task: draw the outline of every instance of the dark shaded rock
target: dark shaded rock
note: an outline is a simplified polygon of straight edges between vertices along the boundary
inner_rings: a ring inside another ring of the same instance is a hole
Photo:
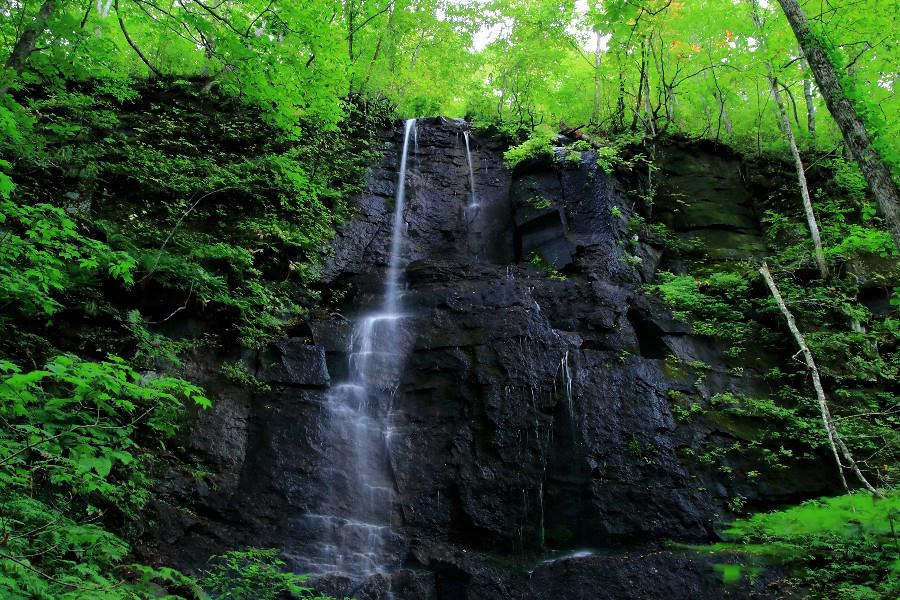
[[[668,600],[681,600],[771,597],[773,590],[767,590],[763,581],[751,586],[745,583],[728,588],[722,585],[720,577],[713,569],[710,561],[695,557],[684,556],[668,551],[649,549],[641,551],[630,551],[615,555],[601,554],[555,560],[537,567],[529,577],[527,598],[553,598],[559,600],[636,600],[650,598],[664,598]]]
[[[300,340],[289,339],[284,341],[272,342],[260,356],[256,376],[264,382],[278,384],[308,386],[326,386],[331,382],[325,359],[324,347],[305,344]]]
[[[726,152],[711,152],[696,146],[679,145],[662,148],[657,155],[657,163],[661,169],[658,196],[653,206],[658,220],[664,223],[686,244],[699,245],[712,259],[739,259],[760,254],[765,246],[753,196],[744,181],[740,159]]]

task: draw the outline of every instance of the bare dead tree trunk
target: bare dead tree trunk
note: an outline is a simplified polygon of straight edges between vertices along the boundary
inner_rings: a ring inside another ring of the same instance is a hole
[[[863,486],[875,495],[880,495],[878,491],[870,484],[860,470],[850,451],[843,441],[833,422],[818,370],[804,337],[798,328],[792,314],[786,305],[769,270],[767,263],[763,261],[759,270],[788,325],[789,330],[797,343],[812,377],[813,386],[815,390],[823,423],[829,440],[829,444],[837,466],[841,482],[845,490],[850,491],[843,470],[845,466],[841,461],[841,456],[846,462],[846,466],[852,471]]]
[[[36,50],[37,41],[56,9],[56,0],[45,0],[34,19],[25,29],[16,43],[4,66],[2,81],[0,85],[0,96],[5,95],[12,83],[13,79],[23,71],[31,54]]]
[[[846,145],[858,164],[878,204],[879,208],[891,231],[895,243],[900,249],[900,192],[887,167],[872,144],[864,124],[847,95],[836,70],[817,35],[812,31],[798,0],[778,0],[802,49],[828,109],[841,131]]]
[[[782,128],[787,138],[794,161],[803,204],[807,219],[810,232],[814,245],[815,258],[822,278],[826,279],[829,275],[827,264],[825,258],[819,230],[813,208],[805,175],[805,168],[796,141],[787,111],[778,88],[777,81],[772,74],[770,69],[769,77],[772,92],[778,108]]]
[[[807,181],[805,175],[805,168],[796,141],[791,123],[771,63],[766,61],[766,68],[771,90],[778,110],[781,127],[788,141],[794,161],[803,204],[814,248],[815,259],[821,276],[825,280],[829,274],[821,241],[820,233],[810,197]],[[760,35],[761,42],[765,44],[764,33],[758,11],[757,0],[748,0],[751,10],[751,17]]]

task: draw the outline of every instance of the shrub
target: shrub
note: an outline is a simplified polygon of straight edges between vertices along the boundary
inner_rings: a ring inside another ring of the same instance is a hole
[[[519,145],[512,147],[504,153],[504,160],[510,170],[525,160],[544,158],[549,159],[553,159],[553,148],[552,143],[554,136],[551,134],[543,132],[535,132],[529,139]]]
[[[243,550],[233,550],[211,558],[209,562],[209,566],[199,584],[216,600],[274,600],[287,593],[303,600],[330,600],[327,596],[319,594],[302,585],[309,577],[282,571],[286,565],[277,555],[277,550],[273,548],[250,548]]]

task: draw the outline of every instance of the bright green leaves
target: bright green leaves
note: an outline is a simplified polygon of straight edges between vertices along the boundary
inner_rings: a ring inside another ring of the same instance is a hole
[[[880,500],[864,493],[810,501],[786,510],[760,514],[733,523],[726,533],[733,541],[714,545],[713,552],[739,553],[747,557],[743,564],[723,564],[718,567],[728,583],[757,570],[765,563],[775,563],[787,570],[813,597],[843,599],[895,598],[900,592],[900,551],[897,544],[898,515],[900,511],[900,497],[895,492]]]
[[[15,223],[0,258],[0,296],[23,313],[57,316],[64,307],[127,322],[126,313],[140,307],[132,304],[119,311],[104,300],[102,286],[108,279],[119,280],[122,294],[133,283],[170,289],[175,301],[166,314],[148,315],[148,320],[163,319],[185,301],[188,307],[220,312],[247,345],[257,345],[316,300],[311,287],[318,276],[336,225],[348,214],[347,199],[362,186],[375,128],[387,122],[384,103],[368,103],[364,109],[341,102],[349,117],[339,130],[327,130],[316,120],[303,120],[301,132],[286,133],[264,122],[260,109],[231,100],[214,91],[203,95],[189,84],[143,86],[135,110],[122,110],[106,92],[59,92],[29,104],[39,116],[30,135],[39,142],[30,152],[15,155],[20,182],[14,199],[21,205],[36,194],[53,197],[70,209],[5,205]],[[72,216],[89,210],[103,216],[89,224]],[[33,240],[25,234],[30,229],[41,229]],[[16,249],[24,245],[36,252]]]
[[[9,198],[14,186],[11,178],[6,173],[10,166],[9,162],[4,160],[0,160],[0,200],[5,200]]]
[[[701,335],[721,338],[739,345],[743,343],[749,331],[749,326],[744,317],[749,307],[748,300],[749,279],[741,273],[712,271],[707,277],[699,278],[689,274],[677,275],[667,272],[657,273],[657,283],[645,287],[651,291],[660,294],[675,316],[690,323],[695,332]]]
[[[508,168],[512,169],[521,162],[528,160],[534,160],[539,159],[552,160],[554,155],[552,141],[554,136],[544,132],[537,132],[521,144],[515,146],[504,152],[504,161]]]
[[[32,206],[18,205],[10,201],[1,201],[0,206],[0,224],[5,229],[3,242],[0,246],[0,301],[9,304],[29,315],[51,315],[61,308],[59,297],[64,292],[71,292],[86,284],[97,274],[106,274],[127,284],[133,283],[134,258],[123,252],[114,251],[105,244],[80,233],[76,222],[61,209],[47,204]]]
[[[212,557],[200,583],[213,597],[231,600],[274,600],[287,593],[301,600],[328,600],[328,597],[316,593],[302,585],[308,578],[284,571],[286,564],[278,556],[278,550],[273,548],[250,548],[243,550],[232,550],[221,555]]]
[[[45,369],[25,371],[8,361],[0,361],[0,417],[6,425],[0,435],[0,501],[4,508],[0,531],[0,594],[5,597],[102,598],[135,598],[131,585],[122,586],[111,569],[127,555],[128,544],[103,528],[101,518],[116,514],[133,519],[149,496],[148,454],[136,440],[163,442],[179,428],[187,402],[204,407],[210,404],[198,387],[176,378],[141,376],[116,357],[100,362],[87,361],[62,355],[49,362]]]

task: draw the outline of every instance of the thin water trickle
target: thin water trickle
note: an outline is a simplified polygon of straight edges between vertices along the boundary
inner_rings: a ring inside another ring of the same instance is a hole
[[[564,390],[564,394],[569,416],[570,418],[574,417],[573,407],[572,386],[572,377],[569,362],[569,351],[566,350],[562,359],[560,367]]]
[[[469,131],[463,131],[464,141],[465,141],[466,157],[469,177],[470,199],[467,209],[474,210],[479,208],[479,204],[475,186],[474,172],[471,154],[469,138]]]
[[[333,475],[329,480],[332,511],[306,515],[304,519],[325,533],[319,543],[315,565],[318,572],[338,572],[354,577],[365,577],[389,568],[389,544],[392,538],[391,513],[394,489],[387,467],[387,450],[392,430],[390,422],[392,397],[397,387],[403,357],[399,322],[403,317],[400,311],[400,262],[403,239],[407,161],[411,134],[415,137],[415,119],[405,122],[402,150],[396,191],[389,261],[385,280],[383,301],[379,311],[358,319],[352,331],[348,356],[349,376],[347,380],[332,387],[328,396],[330,465]]]
[[[539,521],[539,538],[540,546],[543,547],[545,543],[545,526],[544,503],[543,481],[539,485],[538,495],[540,516]]]

